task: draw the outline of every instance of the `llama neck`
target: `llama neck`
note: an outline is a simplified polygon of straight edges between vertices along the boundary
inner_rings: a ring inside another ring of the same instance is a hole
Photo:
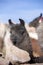
[[[43,22],[41,23],[40,23],[39,27],[37,29],[38,36],[38,40],[42,50],[43,52]]]
[[[7,31],[5,37],[4,42],[6,49],[10,49],[12,45],[12,43],[10,39],[10,33],[11,32]]]

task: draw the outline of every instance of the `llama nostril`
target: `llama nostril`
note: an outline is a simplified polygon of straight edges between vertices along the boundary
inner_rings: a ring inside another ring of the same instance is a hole
[[[17,39],[16,35],[13,39],[13,43],[16,44],[17,43]]]
[[[14,45],[17,43],[17,36],[11,35],[11,37],[10,38]]]
[[[9,61],[9,65],[12,65],[11,61],[10,63]]]
[[[17,40],[15,38],[13,41],[14,46],[17,42]]]
[[[0,54],[0,58],[2,55],[3,54]]]

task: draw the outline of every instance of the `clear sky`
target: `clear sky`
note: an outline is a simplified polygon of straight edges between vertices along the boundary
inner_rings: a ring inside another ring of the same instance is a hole
[[[43,0],[0,0],[0,22],[5,22],[3,23],[8,22],[9,17],[11,19],[13,20],[11,21],[18,22],[19,20],[17,19],[21,18],[24,19],[26,23],[27,23],[31,21],[36,17],[40,15],[41,11],[43,14]]]

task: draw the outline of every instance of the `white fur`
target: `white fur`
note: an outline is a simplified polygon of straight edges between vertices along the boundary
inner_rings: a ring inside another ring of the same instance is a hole
[[[8,31],[8,24],[0,23],[0,37],[3,38],[4,38],[4,36],[7,29]]]
[[[40,19],[39,22],[40,24],[42,21],[42,19]]]
[[[14,47],[10,39],[10,34],[8,30],[6,33],[6,35],[4,41],[4,42],[6,49],[6,55],[5,59],[8,59],[6,60],[13,62],[11,63],[15,62],[20,61],[18,62],[23,62],[30,61],[30,58],[29,53],[16,47],[15,45]]]
[[[38,36],[36,32],[34,27],[29,27],[29,25],[27,24],[25,24],[25,27],[30,37],[34,39],[38,40]]]
[[[29,32],[29,36],[34,39],[38,40],[38,38],[37,33]]]
[[[5,29],[5,25],[1,23],[0,26],[0,37],[4,38],[2,37],[4,37]]]
[[[0,65],[8,65],[8,64],[7,60],[1,57],[0,58]]]

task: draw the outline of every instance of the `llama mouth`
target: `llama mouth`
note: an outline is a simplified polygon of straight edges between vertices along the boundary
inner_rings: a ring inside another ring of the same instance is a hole
[[[13,40],[13,44],[16,44],[18,42],[14,41]]]
[[[13,45],[16,45],[17,41],[15,40],[16,41],[12,40]]]

